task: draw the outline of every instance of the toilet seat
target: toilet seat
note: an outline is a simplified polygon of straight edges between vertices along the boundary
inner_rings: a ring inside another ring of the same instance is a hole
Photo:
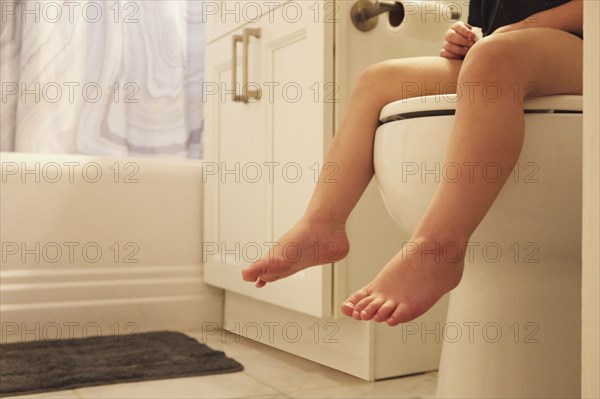
[[[379,119],[381,123],[386,123],[392,121],[417,117],[441,115],[451,115],[455,112],[458,99],[457,94],[445,94],[443,95],[433,95],[399,100],[388,104],[382,109]],[[525,113],[546,112],[581,113],[583,109],[583,96],[579,95],[552,95],[554,96],[537,97],[529,99],[525,103]]]

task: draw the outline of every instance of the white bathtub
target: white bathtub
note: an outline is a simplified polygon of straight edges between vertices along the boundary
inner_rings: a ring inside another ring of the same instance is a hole
[[[8,342],[118,334],[164,329],[185,331],[201,329],[202,323],[221,323],[222,291],[202,284],[202,163],[190,161],[5,153],[1,153],[2,176],[0,195],[0,232],[1,236],[0,299],[1,342]]]

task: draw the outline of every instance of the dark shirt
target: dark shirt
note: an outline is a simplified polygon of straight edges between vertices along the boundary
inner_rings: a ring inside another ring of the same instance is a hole
[[[571,0],[470,0],[469,16],[468,21],[469,24],[481,28],[484,36],[488,35],[494,32],[497,28],[524,20],[533,14],[559,6]]]

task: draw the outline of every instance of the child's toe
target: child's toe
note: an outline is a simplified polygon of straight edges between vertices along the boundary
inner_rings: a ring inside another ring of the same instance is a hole
[[[405,303],[400,303],[396,308],[392,314],[387,318],[386,323],[390,326],[394,326],[399,324],[404,321],[408,320],[409,308]]]
[[[260,279],[258,279],[255,284],[255,285],[257,288],[261,288],[265,286],[268,283]]]
[[[342,312],[347,316],[353,317],[357,306],[362,300],[368,297],[370,293],[369,289],[366,287],[357,291],[348,298],[341,307]]]
[[[361,314],[362,312],[366,307],[368,305],[375,299],[371,294],[357,303],[354,309],[353,316],[356,320],[362,320]]]
[[[346,303],[350,303],[354,305],[354,307],[363,299],[369,296],[369,290],[366,288],[362,288],[347,298]]]
[[[351,317],[353,313],[355,304],[351,302],[347,301],[345,303],[340,306],[341,310],[344,315]]]
[[[255,263],[249,266],[242,270],[242,276],[244,281],[254,282],[258,279],[260,275],[266,273],[266,264],[259,260]]]
[[[377,297],[362,310],[361,315],[362,320],[371,320],[381,306],[385,303],[385,299],[381,297]]]
[[[376,298],[372,295],[370,295],[360,300],[355,306],[354,311],[361,312]]]
[[[373,317],[373,320],[377,322],[382,322],[389,318],[397,307],[397,305],[394,301],[388,300],[387,300],[377,311]]]

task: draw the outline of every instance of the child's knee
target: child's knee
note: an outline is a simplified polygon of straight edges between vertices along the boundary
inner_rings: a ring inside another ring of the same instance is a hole
[[[412,72],[411,68],[407,67],[410,63],[410,59],[395,59],[376,63],[364,69],[357,80],[356,89],[360,94],[370,98],[374,101],[379,102],[389,102],[401,98],[405,98],[407,89],[416,90],[411,86],[416,84],[417,80]]]
[[[359,76],[357,83],[357,87],[371,88],[384,82],[388,79],[390,74],[389,62],[383,61],[375,64],[371,65],[363,70]]]
[[[497,78],[503,75],[512,75],[515,71],[515,67],[518,63],[516,55],[517,50],[516,47],[518,44],[514,42],[514,38],[508,33],[491,35],[480,40],[472,46],[466,56],[460,72],[463,78],[478,80],[488,80]]]

